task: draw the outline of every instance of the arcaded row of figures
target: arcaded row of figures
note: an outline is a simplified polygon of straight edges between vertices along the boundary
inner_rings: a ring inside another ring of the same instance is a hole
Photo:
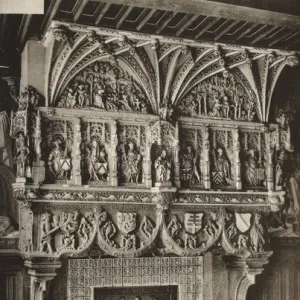
[[[153,185],[172,185],[175,181],[176,168],[179,168],[179,179],[182,187],[199,187],[204,186],[205,170],[205,163],[201,154],[197,152],[191,144],[180,148],[177,165],[170,150],[162,146],[156,148],[149,157],[145,148],[138,145],[133,139],[126,143],[120,143],[117,147],[117,156],[115,160],[112,156],[110,148],[94,137],[82,151],[80,171],[84,184],[103,185],[111,185],[110,176],[114,167],[119,184],[138,185],[144,185],[148,173]],[[52,147],[45,156],[46,170],[46,183],[63,183],[72,179],[75,160],[66,144],[62,139],[57,137],[52,142]],[[234,171],[234,165],[236,164],[228,154],[227,149],[221,146],[217,146],[209,151],[210,181],[213,186],[234,187],[236,175]],[[241,169],[242,182],[244,186],[267,187],[267,159],[257,150],[251,148],[244,152]],[[31,169],[29,161],[30,151],[26,143],[26,139],[21,132],[17,139],[15,155],[15,164],[17,177],[31,178]],[[274,178],[278,186],[282,185],[282,166],[285,154],[284,150],[279,152],[273,172]]]

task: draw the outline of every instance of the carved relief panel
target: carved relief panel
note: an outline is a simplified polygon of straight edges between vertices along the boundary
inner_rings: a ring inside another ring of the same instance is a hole
[[[147,162],[149,149],[148,148],[148,142],[149,136],[146,135],[149,131],[147,126],[138,125],[120,124],[118,127],[118,169],[119,185],[145,185],[145,180],[147,169]]]
[[[210,161],[211,179],[212,187],[219,188],[217,187],[228,188],[233,188],[235,185],[235,155],[233,145],[233,134],[232,130],[223,130],[216,128],[211,128],[209,137],[210,141]]]
[[[111,143],[112,139],[111,132],[111,123],[91,121],[84,120],[82,123],[82,141],[81,145],[82,161],[82,172],[83,182],[92,185],[103,185],[110,184],[110,173],[112,166],[112,147]]]
[[[87,67],[77,74],[64,90],[59,98],[57,105],[58,107],[71,108],[87,108],[91,107],[104,110],[113,111],[130,111],[144,113],[148,113],[152,112],[149,102],[143,89],[134,77],[128,73],[128,69],[121,67],[119,60],[111,60],[105,61],[95,62]]]
[[[241,139],[241,172],[243,184],[246,189],[261,188],[267,188],[267,169],[268,161],[266,149],[266,140],[264,132],[256,131],[249,131],[247,132],[243,131],[240,133]]]
[[[203,187],[203,180],[205,164],[204,162],[203,143],[203,128],[182,127],[180,130],[180,155],[180,178],[182,187]]]
[[[74,142],[74,123],[72,120],[50,119],[43,118],[42,131],[42,136],[44,137],[42,143],[42,157],[46,164],[46,181],[50,183],[65,183],[72,182],[73,178],[73,172],[74,156],[75,154],[73,150]]]
[[[213,118],[220,118],[250,121],[255,120],[256,116],[256,109],[254,100],[249,97],[241,84],[237,80],[234,75],[227,71],[224,71],[223,73],[215,75],[195,85],[181,100],[177,108],[177,113],[180,115],[197,117],[202,116]]]

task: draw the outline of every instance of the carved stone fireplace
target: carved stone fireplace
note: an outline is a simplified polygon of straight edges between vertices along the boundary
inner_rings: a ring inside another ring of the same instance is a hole
[[[203,261],[202,257],[165,257],[161,258],[157,257],[131,258],[99,259],[68,259],[67,284],[67,299],[78,300],[105,300],[106,298],[101,296],[123,295],[127,299],[126,294],[130,297],[144,295],[146,298],[152,295],[159,294],[158,299],[203,300]],[[65,299],[63,294],[56,294],[55,299],[60,300]],[[60,281],[62,286],[65,282]]]

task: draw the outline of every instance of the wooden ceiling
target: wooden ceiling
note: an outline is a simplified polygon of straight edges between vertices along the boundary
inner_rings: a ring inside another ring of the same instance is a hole
[[[254,1],[244,0],[244,6],[233,5],[231,0],[215,0],[211,1],[203,0],[192,1],[188,0],[108,0],[104,2],[97,0],[45,0],[45,15],[0,15],[0,52],[5,53],[9,60],[20,52],[28,38],[40,38],[53,19],[77,23],[137,32],[179,37],[222,43],[226,43],[250,46],[300,51],[300,9],[297,4],[292,8],[293,0],[264,1],[270,5],[261,10],[261,1]],[[280,8],[279,2],[286,2],[285,9]],[[247,1],[252,5],[248,5]]]

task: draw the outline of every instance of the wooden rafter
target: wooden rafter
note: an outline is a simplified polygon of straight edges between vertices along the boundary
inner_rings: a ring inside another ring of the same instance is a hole
[[[148,12],[137,26],[136,28],[138,32],[139,31],[140,31],[153,15],[156,11],[156,9],[150,9],[152,10],[148,10]]]
[[[82,1],[77,1],[76,5],[73,12],[73,21],[76,22],[77,22],[81,15],[88,1],[89,0],[80,0]],[[78,6],[77,4],[78,2]]]
[[[268,46],[271,47],[280,41],[283,40],[288,37],[291,33],[289,30],[288,32],[287,32],[283,35],[279,35],[278,38],[277,38],[269,43]]]
[[[176,14],[175,12],[170,12],[167,18],[157,27],[156,32],[158,34],[163,30]]]
[[[258,25],[256,24],[253,24],[251,25],[248,27],[243,29],[245,30],[240,31],[240,33],[236,36],[235,40],[237,41],[242,38],[246,35]]]
[[[196,15],[195,15],[188,19],[186,23],[182,26],[181,27],[176,33],[176,36],[178,36],[188,28],[192,23],[196,21],[199,16],[198,14]]]
[[[100,12],[95,21],[95,24],[96,26],[99,25],[99,24],[103,18],[105,14],[108,10],[110,8],[111,4],[107,3],[106,3]]]
[[[235,26],[240,22],[238,21],[234,21],[229,25],[227,26],[216,35],[214,39],[216,41],[220,39],[222,37],[228,32]]]
[[[133,8],[132,6],[128,6],[118,21],[116,25],[116,28],[119,29],[122,25],[123,23],[126,19],[132,10]]]
[[[41,31],[44,32],[49,26],[51,22],[55,16],[57,12],[62,1],[63,0],[51,0],[51,2],[49,6],[45,16],[43,22],[41,26]]]
[[[266,30],[263,30],[263,32],[257,36],[257,37],[252,40],[251,40],[250,44],[253,45],[265,37],[277,28],[276,26],[272,26],[272,27]]]
[[[213,19],[210,21],[202,28],[201,29],[196,35],[195,38],[197,39],[203,34],[211,27],[216,24],[219,20],[220,19],[215,19],[217,18]]]
[[[17,37],[17,41],[21,49],[24,44],[27,36],[29,27],[33,16],[32,14],[27,14],[29,15],[23,15],[22,19],[18,32]]]

